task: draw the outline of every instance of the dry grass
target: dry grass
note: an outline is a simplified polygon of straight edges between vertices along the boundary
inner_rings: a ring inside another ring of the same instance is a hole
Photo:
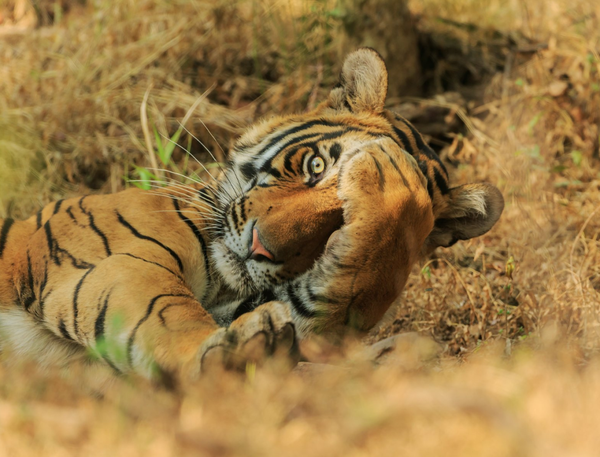
[[[448,35],[459,44],[452,59],[441,59],[431,71],[434,88],[444,88],[452,76],[469,84],[456,86],[468,100],[455,106],[456,96],[414,101],[403,109],[433,106],[458,130],[433,138],[457,183],[487,180],[501,187],[507,206],[499,224],[486,236],[439,252],[416,268],[401,299],[372,340],[405,330],[433,337],[442,347],[442,356],[428,360],[418,343],[400,348],[377,370],[348,355],[343,368],[282,376],[271,368],[240,378],[227,376],[204,380],[195,390],[176,397],[136,382],[120,380],[99,399],[85,385],[98,377],[77,372],[41,374],[26,362],[0,361],[0,455],[305,455],[597,455],[600,417],[600,240],[600,7],[593,1],[536,0],[499,2],[424,0],[409,5],[419,18],[419,29],[430,36]],[[320,99],[335,81],[340,57],[339,41],[349,2],[118,1],[50,3],[54,24],[0,38],[0,215],[23,216],[52,199],[77,193],[114,191],[125,187],[123,176],[132,174],[132,163],[149,166],[139,112],[149,85],[148,119],[163,135],[172,135],[186,112],[203,92],[215,85],[187,125],[213,150],[220,151],[202,125],[204,121],[225,150],[243,127],[265,113],[306,110]],[[202,158],[202,147],[192,143],[192,151]]]

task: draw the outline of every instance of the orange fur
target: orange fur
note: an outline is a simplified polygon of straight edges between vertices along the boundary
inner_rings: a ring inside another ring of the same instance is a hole
[[[403,289],[413,263],[426,251],[487,232],[497,220],[503,208],[502,195],[489,183],[450,188],[445,167],[408,122],[384,108],[387,85],[386,67],[376,52],[365,48],[350,55],[344,64],[339,87],[313,113],[272,118],[249,129],[232,151],[232,164],[215,187],[202,185],[168,187],[155,192],[128,190],[118,194],[71,199],[51,204],[25,222],[0,221],[0,346],[11,344],[22,352],[30,351],[43,363],[66,363],[93,353],[119,372],[135,371],[147,377],[162,379],[166,373],[191,380],[209,365],[241,368],[247,360],[257,360],[279,351],[297,360],[296,338],[315,332],[336,334],[349,326],[364,331],[375,325]],[[313,161],[318,158],[323,169],[316,173]],[[260,256],[251,250],[258,243]]]

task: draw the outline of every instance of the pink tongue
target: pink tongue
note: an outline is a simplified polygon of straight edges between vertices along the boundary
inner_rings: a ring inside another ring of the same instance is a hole
[[[251,257],[255,257],[261,255],[272,261],[274,260],[274,256],[264,247],[260,241],[257,228],[253,228],[253,236],[251,250]]]

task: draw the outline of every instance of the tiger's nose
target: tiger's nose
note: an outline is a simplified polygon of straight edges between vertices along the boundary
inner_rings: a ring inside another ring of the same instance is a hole
[[[272,253],[267,250],[262,243],[260,239],[258,230],[255,226],[253,229],[252,244],[250,248],[250,259],[254,260],[259,261],[267,259],[274,262],[274,257]]]

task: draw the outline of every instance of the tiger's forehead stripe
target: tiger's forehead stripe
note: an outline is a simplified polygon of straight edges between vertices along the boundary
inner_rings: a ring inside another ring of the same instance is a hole
[[[383,131],[379,132],[370,125],[365,125],[355,122],[351,124],[340,122],[334,122],[318,119],[295,125],[272,138],[267,137],[262,141],[267,143],[259,149],[260,143],[256,144],[252,147],[253,151],[249,151],[250,158],[239,166],[243,175],[247,179],[251,179],[258,170],[268,172],[272,170],[272,163],[276,156],[292,147],[300,147],[305,145],[305,142],[317,143],[330,140],[341,137],[349,132],[360,132],[371,137],[376,137],[384,133]],[[317,130],[299,135],[297,135],[311,129]],[[282,145],[281,141],[285,141]]]
[[[419,151],[424,155],[429,162],[435,163],[434,170],[436,175],[440,173],[440,169],[443,174],[444,174],[446,179],[448,179],[448,174],[446,169],[438,155],[424,142],[421,136],[411,123],[404,119],[398,116],[396,116],[403,124],[407,126],[413,135]],[[438,179],[436,176],[436,183]],[[443,185],[447,187],[445,183]]]
[[[297,125],[271,139],[267,138],[268,143],[254,154],[255,159],[259,159],[254,165],[260,169],[268,162],[270,163],[279,152],[286,149],[295,143],[327,133],[330,128],[342,130],[335,130],[339,135],[356,129],[343,124],[324,121],[310,121],[303,124]],[[297,134],[316,127],[322,127],[315,131],[306,133],[303,135],[296,136]],[[286,141],[281,145],[281,141]]]
[[[252,144],[242,143],[241,146],[243,150],[250,151],[259,145],[263,141],[269,140],[269,143],[265,145],[261,152],[270,148],[275,145],[280,141],[298,133],[316,126],[331,127],[336,127],[345,126],[346,124],[328,121],[324,119],[321,118],[315,119],[309,121],[292,123],[292,127],[279,133],[280,125],[266,134],[261,141]],[[279,132],[272,138],[269,137],[275,132]],[[242,152],[239,147],[236,148],[236,152]]]
[[[272,167],[273,160],[282,153],[291,149],[294,151],[304,146],[316,145],[321,142],[341,137],[349,131],[356,131],[359,129],[348,128],[327,133],[309,133],[292,139],[283,144],[273,146],[272,150],[268,151],[262,157],[260,153],[242,166],[242,172],[248,179],[258,171],[267,172],[273,174],[277,174],[277,170]]]
[[[259,168],[261,171],[265,171],[270,168],[273,160],[277,157],[279,153],[289,150],[290,147],[299,147],[311,145],[316,145],[325,141],[329,141],[341,137],[349,132],[358,132],[362,130],[352,127],[346,127],[346,128],[326,133],[307,134],[295,138],[280,146],[280,148],[272,155],[265,159]],[[363,132],[369,136],[378,136],[366,131],[365,131]]]

